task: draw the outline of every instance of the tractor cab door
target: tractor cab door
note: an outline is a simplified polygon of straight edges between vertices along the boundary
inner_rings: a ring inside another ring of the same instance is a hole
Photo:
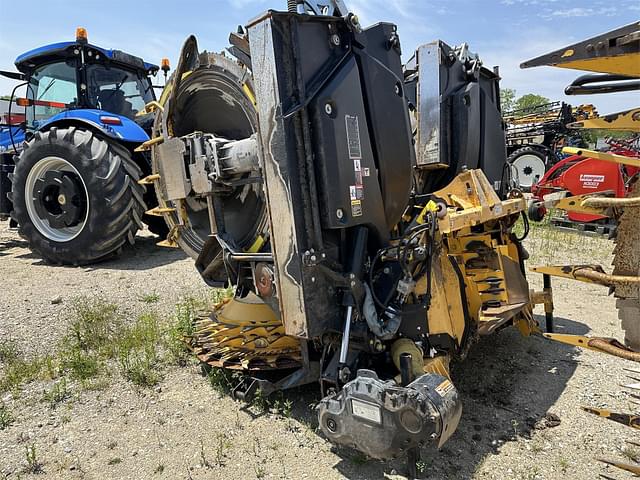
[[[49,63],[35,69],[29,78],[26,95],[30,101],[30,106],[26,107],[26,118],[28,127],[35,128],[48,119],[61,112],[78,106],[78,80],[76,64],[75,60],[68,60]]]

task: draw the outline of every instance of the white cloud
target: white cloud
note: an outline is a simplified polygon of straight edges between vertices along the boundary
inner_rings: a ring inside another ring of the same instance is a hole
[[[575,8],[555,10],[545,13],[540,14],[541,17],[549,19],[552,18],[571,18],[595,16],[613,16],[618,14],[618,9],[614,7],[587,8],[581,7],[573,7]]]

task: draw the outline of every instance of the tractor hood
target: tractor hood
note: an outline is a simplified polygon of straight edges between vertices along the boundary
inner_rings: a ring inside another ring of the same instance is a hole
[[[156,65],[145,62],[140,58],[118,50],[105,49],[91,44],[83,44],[72,41],[69,42],[61,42],[43,46],[24,53],[16,58],[15,63],[18,70],[23,73],[28,73],[38,66],[53,61],[70,56],[74,56],[74,50],[81,48],[87,49],[94,55],[101,55],[115,62],[127,67],[153,74],[160,68]]]

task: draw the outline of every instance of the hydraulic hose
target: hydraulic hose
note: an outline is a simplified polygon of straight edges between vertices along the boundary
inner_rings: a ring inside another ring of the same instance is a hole
[[[372,293],[368,285],[364,283],[365,297],[363,307],[363,313],[368,326],[372,333],[382,340],[389,340],[394,338],[400,326],[401,320],[401,316],[398,314],[387,313],[389,317],[385,326],[383,321],[378,317],[375,304],[373,298]]]

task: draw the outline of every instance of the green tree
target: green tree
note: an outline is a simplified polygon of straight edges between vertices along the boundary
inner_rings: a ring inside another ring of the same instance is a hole
[[[517,99],[514,106],[517,110],[533,108],[545,104],[550,103],[550,100],[546,97],[540,95],[534,94],[525,94]]]
[[[510,111],[514,108],[516,91],[510,88],[504,88],[500,90],[501,111],[504,113]]]

